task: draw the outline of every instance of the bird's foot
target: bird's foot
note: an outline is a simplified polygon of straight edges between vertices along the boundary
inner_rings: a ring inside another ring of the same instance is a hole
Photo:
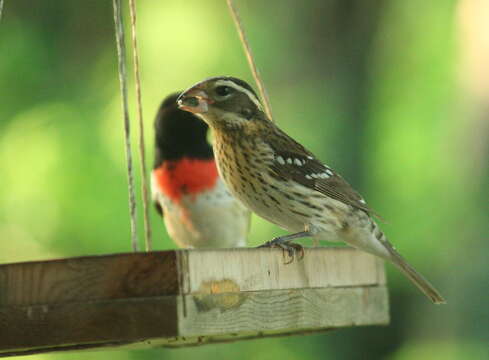
[[[288,241],[284,241],[279,237],[265,243],[257,247],[261,248],[263,247],[280,248],[283,250],[284,264],[286,265],[292,263],[296,259],[299,261],[304,258],[304,249],[302,245]],[[288,255],[288,260],[286,259]]]

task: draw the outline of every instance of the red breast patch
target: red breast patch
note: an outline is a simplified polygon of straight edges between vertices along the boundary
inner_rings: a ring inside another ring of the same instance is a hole
[[[215,186],[218,176],[218,172],[214,159],[206,160],[201,160],[195,159],[183,158],[176,161],[167,161],[161,166],[153,171],[155,177],[159,188],[165,195],[174,201],[178,202],[182,196],[187,194],[194,195],[210,189]]]

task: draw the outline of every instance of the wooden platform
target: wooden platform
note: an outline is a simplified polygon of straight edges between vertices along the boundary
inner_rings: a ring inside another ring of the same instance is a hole
[[[367,254],[348,248],[306,248],[304,259],[285,266],[282,251],[278,249],[183,250],[146,253],[133,253],[0,265],[0,357],[63,350],[76,350],[100,347],[151,346],[182,346],[260,337],[306,333],[350,326],[387,324],[389,320],[387,292],[382,262]]]

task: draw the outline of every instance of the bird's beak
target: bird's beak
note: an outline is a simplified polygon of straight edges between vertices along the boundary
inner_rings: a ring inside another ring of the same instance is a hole
[[[182,110],[197,114],[207,113],[208,109],[208,105],[213,103],[214,101],[208,97],[208,95],[204,89],[200,85],[196,85],[182,93],[177,100],[178,107]]]

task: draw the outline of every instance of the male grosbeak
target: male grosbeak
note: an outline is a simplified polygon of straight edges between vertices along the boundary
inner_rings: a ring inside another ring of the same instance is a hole
[[[158,212],[163,216],[168,234],[179,247],[188,248],[224,248],[245,246],[250,222],[250,212],[230,194],[218,174],[212,148],[207,141],[208,126],[194,115],[178,108],[176,101],[179,93],[168,96],[162,103],[155,120],[155,160],[152,175],[152,196]]]

